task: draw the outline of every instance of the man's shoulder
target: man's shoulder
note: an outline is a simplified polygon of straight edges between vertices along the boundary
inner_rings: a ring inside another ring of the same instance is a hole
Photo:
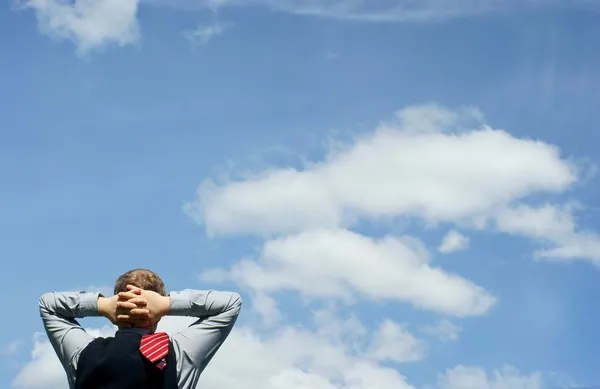
[[[95,337],[94,339],[90,341],[86,347],[85,346],[84,351],[93,348],[101,347],[111,342],[114,338],[115,337]]]

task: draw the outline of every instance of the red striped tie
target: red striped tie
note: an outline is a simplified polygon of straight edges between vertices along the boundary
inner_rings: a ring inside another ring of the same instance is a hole
[[[156,365],[161,369],[166,366],[166,357],[168,353],[169,343],[169,338],[168,333],[160,332],[158,333],[148,334],[143,336],[140,345],[140,352],[153,363],[159,361],[161,362]]]

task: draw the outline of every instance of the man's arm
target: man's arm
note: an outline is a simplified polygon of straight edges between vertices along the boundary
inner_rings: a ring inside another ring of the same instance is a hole
[[[81,352],[94,338],[85,331],[75,319],[79,318],[97,316],[105,316],[114,323],[117,297],[105,298],[98,293],[76,292],[50,292],[41,296],[39,302],[40,313],[46,332],[53,347],[67,374],[71,386],[75,377],[78,358]]]
[[[98,305],[99,293],[55,292],[43,294],[39,301],[40,314],[47,334],[52,345],[67,374],[71,386],[75,377],[77,358],[82,350],[94,339],[86,332],[75,319],[90,316],[99,316]]]
[[[187,328],[179,332],[172,337],[174,346],[180,349],[178,355],[184,354],[184,359],[192,362],[199,371],[198,374],[202,371],[228,336],[241,310],[242,300],[239,293],[218,291],[185,290],[178,292],[171,292],[170,297],[170,309],[168,315],[173,316],[190,316],[200,318]]]

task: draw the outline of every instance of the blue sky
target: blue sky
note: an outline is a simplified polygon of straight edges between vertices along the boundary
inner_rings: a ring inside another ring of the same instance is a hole
[[[304,384],[317,389],[364,389],[382,386],[451,389],[534,389],[599,384],[597,344],[600,249],[599,181],[596,175],[600,92],[599,12],[593,1],[516,4],[508,0],[487,11],[479,2],[455,1],[453,15],[435,1],[400,12],[401,0],[352,6],[342,1],[286,1],[188,2],[173,6],[152,2],[102,0],[87,8],[83,2],[29,1],[0,9],[2,127],[0,131],[0,254],[6,270],[0,274],[6,317],[0,337],[0,378],[13,388],[66,388],[66,381],[49,367],[57,366],[42,337],[36,299],[47,290],[108,289],[120,273],[135,267],[148,267],[162,275],[169,289],[220,288],[242,291],[246,305],[236,330],[203,378],[203,387],[298,389]],[[28,368],[37,371],[38,380],[23,379]],[[98,329],[106,323],[90,319],[85,324]],[[262,366],[252,354],[268,355]],[[438,250],[448,232],[447,250]],[[223,382],[223,376],[236,376],[239,381]]]

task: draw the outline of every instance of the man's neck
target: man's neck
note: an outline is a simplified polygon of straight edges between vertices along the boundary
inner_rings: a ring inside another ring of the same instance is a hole
[[[120,326],[119,328],[118,326],[118,331],[133,332],[146,334],[155,332],[155,329],[151,327],[138,327]]]

